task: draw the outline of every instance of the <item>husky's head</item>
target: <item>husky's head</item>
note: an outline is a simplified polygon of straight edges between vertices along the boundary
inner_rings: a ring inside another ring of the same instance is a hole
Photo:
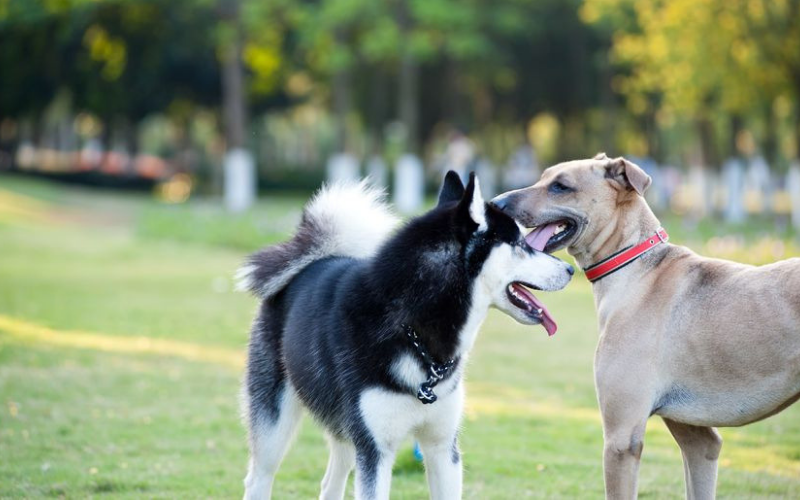
[[[535,297],[531,290],[553,291],[561,289],[569,282],[574,271],[572,266],[529,245],[525,239],[523,229],[510,217],[492,205],[484,202],[475,173],[471,174],[466,188],[456,173],[451,171],[446,175],[438,201],[438,208],[451,212],[452,226],[462,249],[462,257],[469,273],[474,277],[475,283],[473,301],[485,301],[523,324],[542,324],[550,336],[556,332],[556,324],[544,304]]]

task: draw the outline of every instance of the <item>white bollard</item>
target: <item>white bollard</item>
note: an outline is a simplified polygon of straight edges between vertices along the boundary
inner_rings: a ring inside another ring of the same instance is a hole
[[[768,213],[772,206],[772,192],[773,186],[769,166],[764,157],[759,155],[752,158],[747,168],[745,176],[745,185],[746,201],[751,204],[755,201],[759,202],[758,206],[745,206],[749,210],[755,209],[758,213]]]
[[[523,188],[533,185],[538,179],[540,175],[536,154],[531,146],[526,144],[519,147],[510,157],[503,174],[503,188],[509,190]]]
[[[476,175],[478,178],[480,183],[481,193],[486,200],[493,198],[496,193],[496,170],[493,164],[485,159],[480,159],[475,167]]]
[[[790,198],[791,212],[791,221],[792,225],[795,229],[800,230],[800,162],[794,161],[790,166],[787,176],[787,189]]]
[[[729,222],[740,222],[745,219],[744,200],[744,167],[741,161],[735,158],[729,158],[723,166],[723,176],[727,194],[727,198],[725,208],[725,219]]]
[[[359,170],[359,164],[357,158],[349,153],[344,152],[334,154],[329,158],[326,167],[326,174],[328,183],[341,182],[356,182],[360,179]]]
[[[367,162],[367,174],[374,186],[382,188],[386,188],[388,185],[388,169],[386,163],[382,157],[378,155],[373,155]]]
[[[421,207],[423,203],[424,187],[424,172],[422,162],[414,154],[404,154],[399,158],[395,167],[394,184],[394,201],[397,208],[401,213],[409,214],[417,212]]]
[[[224,203],[227,210],[236,213],[246,210],[253,204],[256,196],[256,180],[254,159],[250,152],[238,147],[227,152],[224,159],[223,177],[224,183]]]
[[[695,165],[691,167],[687,177],[687,183],[690,189],[690,198],[689,203],[692,214],[699,219],[704,217],[714,209],[713,196],[712,189],[713,183],[708,180],[709,176],[705,167],[699,165]]]

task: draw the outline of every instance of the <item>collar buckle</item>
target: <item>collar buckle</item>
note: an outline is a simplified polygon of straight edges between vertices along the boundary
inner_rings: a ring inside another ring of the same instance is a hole
[[[409,325],[403,324],[402,326],[406,334],[422,360],[424,367],[428,373],[428,377],[426,381],[421,383],[417,391],[416,396],[423,404],[431,404],[437,401],[438,397],[432,389],[449,374],[457,362],[457,359],[451,359],[443,363],[437,363],[423,346],[416,331]]]

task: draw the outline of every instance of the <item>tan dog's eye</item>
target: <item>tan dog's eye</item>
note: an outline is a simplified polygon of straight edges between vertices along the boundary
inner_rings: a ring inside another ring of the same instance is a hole
[[[568,186],[558,181],[554,181],[556,182],[551,183],[548,188],[548,192],[555,194],[559,194],[576,191],[575,189]]]

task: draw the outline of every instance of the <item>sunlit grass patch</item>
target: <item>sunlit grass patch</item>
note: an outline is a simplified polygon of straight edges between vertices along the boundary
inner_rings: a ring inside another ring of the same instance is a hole
[[[0,187],[0,222],[20,224],[29,223],[45,223],[50,221],[47,212],[47,204],[35,198],[22,194],[6,190]]]
[[[165,339],[160,339],[144,336],[132,337],[112,336],[81,331],[57,330],[0,314],[0,335],[6,334],[28,342],[83,349],[91,349],[99,351],[134,354],[148,354],[177,357],[187,360],[205,362],[239,370],[244,366],[244,356],[242,351],[219,347],[211,347]]]

